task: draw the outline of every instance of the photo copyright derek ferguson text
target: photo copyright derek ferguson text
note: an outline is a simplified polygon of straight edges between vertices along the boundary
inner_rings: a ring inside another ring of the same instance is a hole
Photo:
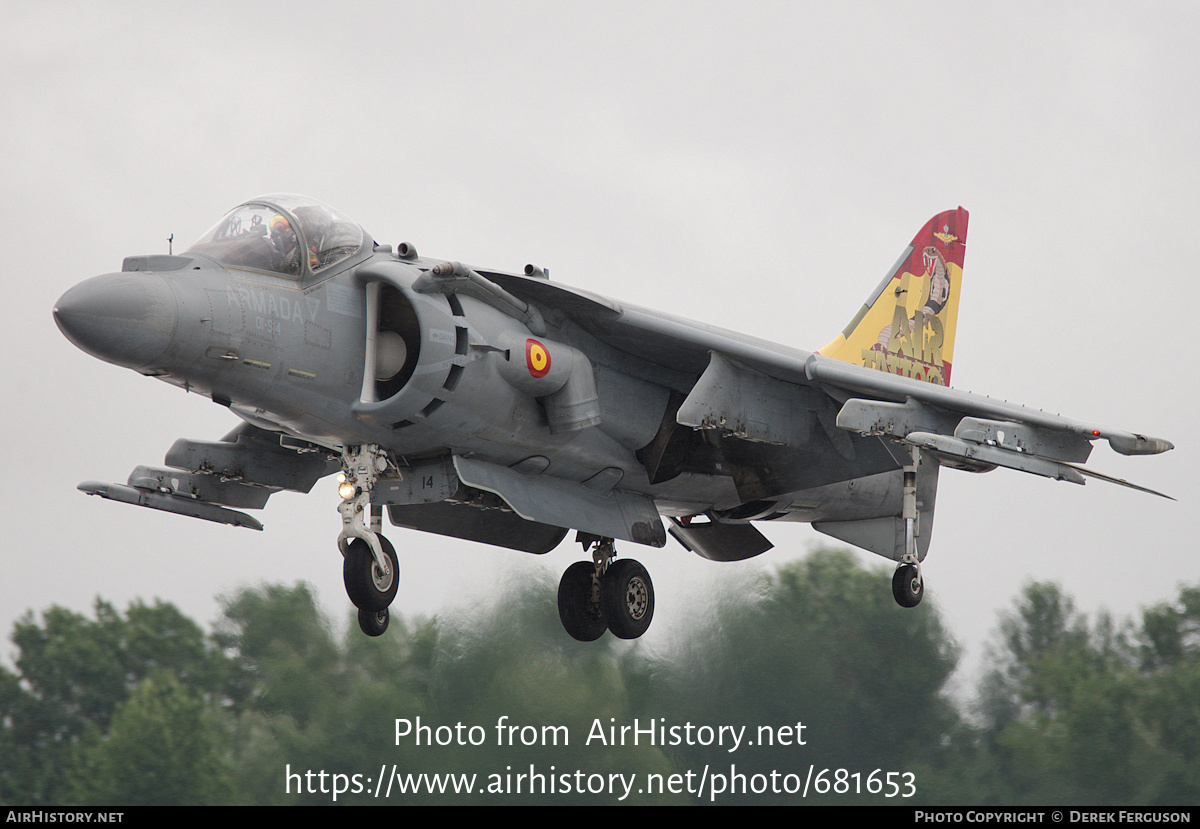
[[[914,774],[897,770],[824,768],[812,763],[770,770],[740,768],[732,761],[718,768],[710,764],[674,773],[590,771],[585,769],[524,762],[488,773],[420,771],[409,764],[383,764],[377,771],[352,774],[285,766],[285,793],[328,795],[332,800],[353,795],[382,798],[418,795],[610,795],[620,802],[633,795],[686,795],[714,802],[731,795],[865,795],[905,799],[917,793]],[[394,745],[400,749],[475,748],[554,749],[581,745],[586,749],[699,747],[722,750],[731,755],[751,749],[808,748],[807,726],[801,722],[783,725],[715,725],[669,722],[665,717],[618,722],[615,718],[595,718],[583,734],[564,725],[517,725],[505,714],[489,727],[477,724],[430,724],[419,717],[394,719]]]

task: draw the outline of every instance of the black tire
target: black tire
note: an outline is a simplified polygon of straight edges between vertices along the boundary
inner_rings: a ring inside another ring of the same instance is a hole
[[[594,563],[581,561],[570,565],[562,576],[558,591],[558,606],[560,619],[565,630],[574,639],[585,642],[596,641],[608,627],[599,602],[593,599],[593,583],[592,579],[595,569]]]
[[[601,580],[601,607],[611,632],[620,639],[634,639],[640,637],[648,628],[652,620],[654,611],[654,591],[648,572],[639,562],[631,559],[620,559],[611,563]]]
[[[900,566],[895,572],[892,581],[893,595],[897,603],[902,607],[909,608],[917,606],[923,598],[923,580],[920,575],[918,568],[910,564]]]
[[[368,636],[377,637],[383,634],[387,629],[390,619],[390,613],[386,608],[380,611],[374,612],[362,610],[358,610],[358,623],[362,632]]]
[[[390,578],[382,573],[375,561],[369,546],[365,540],[356,538],[350,544],[344,558],[343,576],[347,594],[353,604],[361,610],[376,612],[385,610],[395,598],[399,584],[399,569],[397,556],[391,544],[383,536],[379,536],[381,547],[391,564]]]

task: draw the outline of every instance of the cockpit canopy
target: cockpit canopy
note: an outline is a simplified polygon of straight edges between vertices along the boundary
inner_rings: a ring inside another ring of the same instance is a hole
[[[186,252],[211,257],[227,267],[261,270],[299,278],[322,271],[357,254],[370,239],[359,226],[320,201],[297,195],[275,194],[252,199],[233,209]]]

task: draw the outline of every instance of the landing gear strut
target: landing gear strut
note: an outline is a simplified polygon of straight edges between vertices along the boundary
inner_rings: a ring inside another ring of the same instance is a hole
[[[894,599],[902,607],[909,608],[917,606],[923,597],[923,579],[921,575],[916,541],[917,525],[916,471],[920,461],[920,447],[911,447],[912,463],[903,468],[902,518],[905,526],[905,549],[898,568],[893,575],[892,586]]]
[[[592,543],[593,562],[580,561],[568,567],[560,582],[558,596],[560,619],[567,633],[579,641],[595,641],[608,629],[618,638],[631,639],[640,637],[649,627],[654,613],[654,590],[648,571],[638,562],[631,559],[614,560],[615,550],[612,539],[589,539],[584,541],[585,547]]]
[[[342,454],[343,471],[339,475],[339,493],[343,499],[338,508],[342,517],[343,527],[338,539],[338,546],[344,557],[343,576],[348,597],[358,609],[358,625],[368,636],[379,636],[386,630],[389,620],[388,608],[396,596],[399,584],[399,564],[394,548],[380,533],[382,522],[382,507],[371,504],[371,493],[380,473],[387,468],[388,461],[385,453],[376,445],[346,446]]]

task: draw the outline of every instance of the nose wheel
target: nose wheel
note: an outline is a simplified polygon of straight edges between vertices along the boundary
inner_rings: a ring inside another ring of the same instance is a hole
[[[386,630],[388,626],[390,618],[389,612],[386,608],[377,612],[372,612],[360,609],[357,615],[358,623],[362,632],[369,636],[374,637],[382,635]]]
[[[356,538],[351,541],[344,556],[343,575],[347,594],[353,604],[362,611],[377,612],[386,610],[395,598],[399,583],[399,568],[397,556],[391,543],[384,536],[377,536],[385,558],[383,565],[376,560],[370,547],[364,539]]]
[[[342,518],[342,531],[338,539],[338,546],[343,556],[343,580],[348,597],[358,610],[358,624],[367,636],[380,636],[389,624],[389,607],[396,596],[399,584],[399,569],[398,558],[392,545],[380,532],[382,521],[382,507],[371,504],[371,494],[380,474],[388,467],[388,457],[377,445],[345,446],[342,457],[343,470],[338,477],[340,494],[343,499],[338,508]]]

